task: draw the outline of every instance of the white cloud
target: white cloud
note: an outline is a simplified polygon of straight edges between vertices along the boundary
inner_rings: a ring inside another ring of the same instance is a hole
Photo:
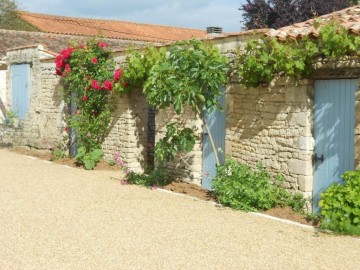
[[[241,14],[238,9],[245,0],[185,0],[181,1],[175,0],[162,1],[158,0],[147,1],[135,0],[123,0],[125,1],[109,0],[105,1],[99,0],[84,0],[80,1],[60,0],[18,0],[23,9],[33,12],[53,14],[68,16],[99,18],[124,20],[138,22],[204,29],[208,26],[218,26],[223,27],[225,31],[229,32],[240,31],[241,27],[240,21],[241,19]]]

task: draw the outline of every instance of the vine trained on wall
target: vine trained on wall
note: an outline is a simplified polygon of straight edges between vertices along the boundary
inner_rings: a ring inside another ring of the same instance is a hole
[[[279,76],[284,75],[297,80],[309,76],[314,70],[313,66],[315,61],[323,59],[334,60],[339,59],[345,56],[360,55],[360,36],[348,34],[347,30],[336,22],[332,22],[320,28],[318,39],[313,39],[309,37],[305,37],[300,40],[288,40],[281,42],[275,38],[269,37],[264,37],[257,40],[250,40],[246,45],[244,50],[238,50],[234,63],[234,67],[239,76],[241,84],[248,88],[252,87],[256,87],[264,83],[268,84],[275,78]]]
[[[202,42],[197,40],[175,42],[167,51],[163,48],[161,49],[151,48],[143,52],[130,52],[128,56],[128,73],[135,74],[142,74],[142,76],[138,76],[134,85],[142,86],[148,102],[153,108],[162,109],[173,108],[176,114],[179,115],[184,111],[184,106],[188,106],[201,117],[202,115],[202,109],[213,110],[216,108],[222,109],[218,99],[221,94],[220,86],[225,85],[227,81],[228,63],[227,58],[221,54],[217,47]],[[195,143],[196,137],[192,129],[185,127],[185,123],[178,121],[169,123],[166,128],[166,136],[155,145],[155,158],[160,162],[173,160],[179,152],[187,152],[191,151]],[[217,150],[214,150],[215,154],[217,158]],[[212,142],[213,148],[215,148],[213,141]],[[204,123],[207,129],[209,127]]]

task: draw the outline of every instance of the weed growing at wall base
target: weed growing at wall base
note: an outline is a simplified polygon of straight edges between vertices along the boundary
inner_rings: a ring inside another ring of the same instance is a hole
[[[214,190],[214,194],[220,203],[235,209],[247,211],[252,211],[267,210],[276,206],[291,206],[293,210],[302,211],[305,205],[305,200],[301,194],[292,194],[280,187],[283,177],[275,176],[275,177],[266,172],[263,166],[259,164],[256,169],[254,169],[247,165],[238,163],[238,162],[229,158],[225,160],[225,164],[217,168],[217,175],[212,183],[212,187]]]

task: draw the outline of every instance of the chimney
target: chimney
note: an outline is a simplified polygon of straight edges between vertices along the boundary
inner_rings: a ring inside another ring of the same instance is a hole
[[[207,34],[210,36],[216,36],[221,35],[223,30],[222,27],[217,27],[211,26],[213,27],[207,27]]]

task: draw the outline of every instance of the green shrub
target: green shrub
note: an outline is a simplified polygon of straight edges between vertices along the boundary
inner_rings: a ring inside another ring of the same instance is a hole
[[[322,228],[329,229],[340,233],[360,235],[360,170],[355,171],[347,171],[342,177],[346,184],[335,184],[329,187],[325,192],[321,194],[321,198],[319,205],[321,208],[321,214],[323,218],[321,225]]]
[[[68,156],[65,151],[58,147],[57,147],[51,152],[52,156],[50,160],[53,161],[58,160],[62,158],[64,158]]]
[[[152,170],[148,173],[141,173],[129,172],[126,177],[127,183],[129,184],[133,184],[150,187],[153,186],[164,186],[170,183],[169,176],[166,170],[160,167],[161,168],[156,168]]]
[[[96,163],[100,161],[102,159],[103,155],[103,151],[100,149],[89,149],[91,150],[87,153],[85,146],[81,146],[80,148],[79,146],[78,152],[75,158],[78,163],[84,164],[86,170],[91,170],[95,167]]]
[[[258,165],[256,170],[247,165],[241,164],[231,159],[227,159],[224,165],[217,168],[217,175],[212,183],[212,187],[214,190],[214,194],[220,203],[235,209],[250,211],[266,210],[274,207],[278,205],[285,206],[290,206],[295,210],[299,211],[303,209],[305,202],[301,194],[292,194],[279,186],[280,182],[284,181],[282,177],[273,177],[267,172],[265,170],[262,165]]]

